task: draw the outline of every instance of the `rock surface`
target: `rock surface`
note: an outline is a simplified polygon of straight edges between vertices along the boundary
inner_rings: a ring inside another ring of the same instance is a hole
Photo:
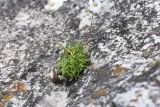
[[[0,107],[159,107],[160,105],[160,0],[58,0],[0,0]],[[59,59],[61,54],[61,50],[59,50],[59,44],[65,45],[69,41],[73,42],[82,41],[84,45],[87,49],[92,63],[85,71],[79,80],[67,86],[63,85],[55,85],[50,78],[50,74],[52,75],[54,70],[56,70],[57,62]]]

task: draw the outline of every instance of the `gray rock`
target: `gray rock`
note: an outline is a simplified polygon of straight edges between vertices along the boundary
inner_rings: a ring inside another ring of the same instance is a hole
[[[0,81],[0,106],[13,107],[131,107],[156,107],[160,106],[160,16],[160,0],[100,0],[58,0],[0,0]],[[84,72],[78,80],[68,86],[62,84],[58,85],[52,83],[50,76],[57,66],[57,63],[62,53],[57,46],[60,44],[65,44],[69,41],[73,42],[82,41],[86,47],[91,60],[91,64]]]

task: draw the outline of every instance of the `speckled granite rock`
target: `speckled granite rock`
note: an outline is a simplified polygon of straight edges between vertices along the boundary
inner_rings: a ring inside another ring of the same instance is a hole
[[[0,107],[81,107],[160,107],[160,0],[75,0],[5,0],[0,0],[0,81]],[[53,84],[50,76],[56,68],[57,61],[60,58],[61,52],[58,47],[59,44],[66,44],[67,41],[82,41],[88,50],[92,64],[87,68],[81,78],[68,86]]]

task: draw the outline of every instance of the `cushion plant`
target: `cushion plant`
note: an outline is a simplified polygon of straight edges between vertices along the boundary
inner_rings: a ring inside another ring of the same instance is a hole
[[[58,74],[70,81],[75,80],[77,80],[80,76],[80,74],[82,74],[84,70],[87,66],[89,59],[86,54],[85,50],[81,43],[78,43],[74,44],[69,44],[66,48],[62,48],[64,49],[64,52],[58,64],[59,66],[59,72]]]

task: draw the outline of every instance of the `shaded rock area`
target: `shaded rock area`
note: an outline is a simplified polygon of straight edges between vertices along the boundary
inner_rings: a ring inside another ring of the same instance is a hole
[[[47,0],[0,0],[0,107],[159,107],[160,105],[160,0]],[[57,70],[57,63],[60,58],[62,52],[59,47],[60,44],[64,45],[68,42],[76,42],[81,40],[86,48],[92,64],[88,67],[77,81],[68,85],[63,84],[57,85],[52,83],[53,72]]]

